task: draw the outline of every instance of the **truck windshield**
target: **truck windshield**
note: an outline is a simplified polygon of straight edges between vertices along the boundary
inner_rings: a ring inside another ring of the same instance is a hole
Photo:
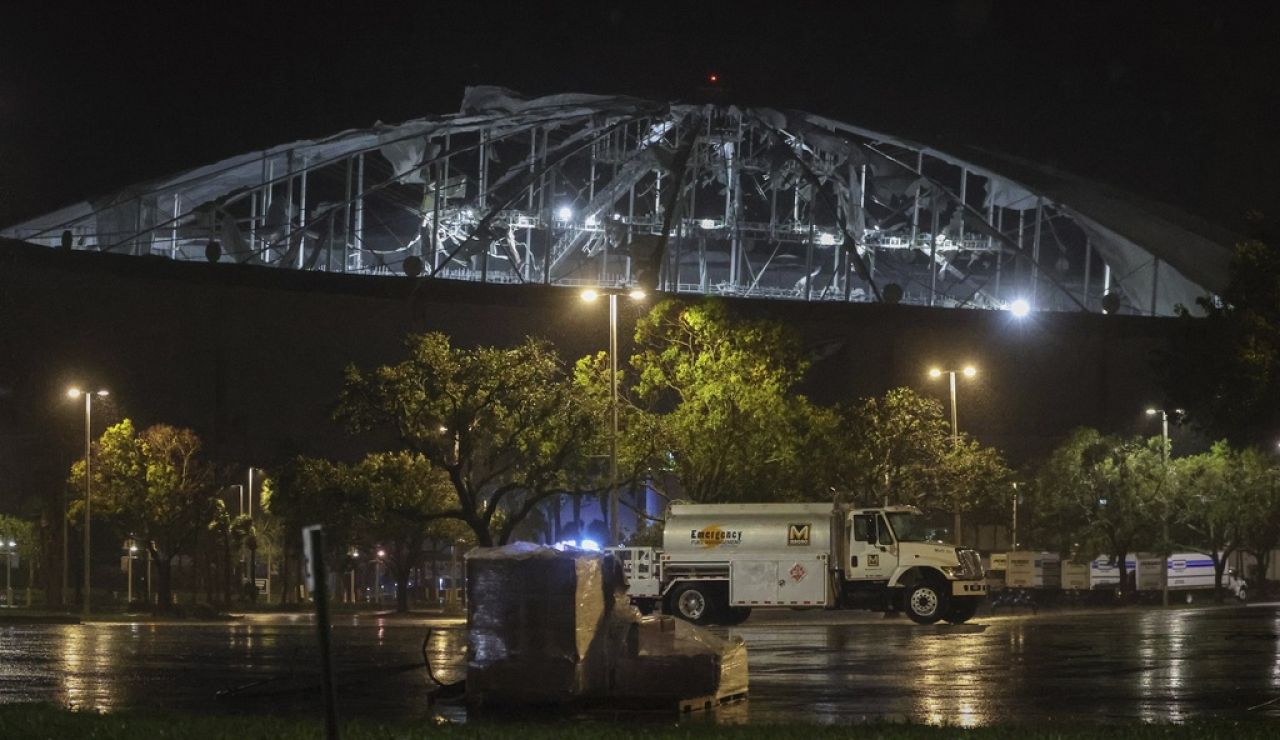
[[[934,529],[928,526],[923,517],[917,514],[905,512],[885,512],[898,541],[919,542],[933,541],[937,538]]]

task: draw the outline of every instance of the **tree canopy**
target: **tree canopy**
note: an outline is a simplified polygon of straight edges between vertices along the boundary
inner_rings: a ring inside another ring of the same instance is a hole
[[[807,367],[796,338],[776,323],[733,318],[721,301],[707,301],[691,304],[669,299],[657,305],[636,325],[636,351],[630,361],[636,377],[628,397],[645,413],[660,441],[659,465],[668,465],[680,484],[681,496],[697,502],[766,501],[802,497],[796,483],[804,478],[803,467],[814,462],[806,457],[804,443],[813,422],[813,405],[793,391]]]
[[[1226,438],[1238,447],[1274,444],[1274,435],[1280,427],[1280,249],[1259,241],[1246,241],[1237,246],[1232,259],[1230,283],[1218,299],[1202,298],[1198,302],[1206,317],[1194,317],[1185,309],[1181,311],[1181,330],[1156,367],[1168,397],[1187,410],[1191,421],[1214,438]]]
[[[201,441],[192,430],[158,424],[137,432],[131,420],[126,419],[106,429],[93,448],[91,512],[116,521],[125,531],[145,542],[158,564],[157,579],[161,609],[171,603],[171,563],[190,546],[194,538],[213,517],[214,493],[212,468],[200,457]],[[73,485],[84,494],[85,464],[81,459],[73,465],[71,476]]]
[[[353,433],[387,428],[395,433],[402,445],[446,473],[457,500],[444,515],[464,521],[482,545],[505,544],[516,526],[540,503],[560,495],[595,491],[601,484],[598,464],[593,465],[584,453],[603,428],[598,405],[590,403],[548,343],[530,339],[513,348],[482,347],[467,349],[453,346],[446,335],[433,333],[412,336],[407,340],[408,359],[368,371],[349,367],[336,414]]]

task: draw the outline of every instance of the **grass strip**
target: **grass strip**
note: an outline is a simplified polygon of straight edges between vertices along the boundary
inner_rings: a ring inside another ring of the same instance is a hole
[[[464,724],[406,723],[394,724],[352,720],[341,723],[343,740],[477,740],[508,737],[524,740],[630,740],[634,738],[660,738],[676,740],[829,740],[840,738],[863,738],[878,740],[937,740],[959,738],[978,740],[1071,740],[1101,737],[1120,737],[1133,740],[1229,739],[1275,738],[1275,725],[1264,721],[1238,722],[1219,720],[1159,725],[1132,723],[1105,725],[1055,723],[1029,724],[1014,723],[973,729],[884,723],[843,726],[797,724],[779,725],[713,725],[699,722],[667,725],[584,721],[557,723],[472,722]],[[322,724],[318,720],[247,716],[214,716],[132,711],[109,714],[78,712],[45,704],[0,705],[0,738],[31,740],[248,740],[314,740],[323,736]]]

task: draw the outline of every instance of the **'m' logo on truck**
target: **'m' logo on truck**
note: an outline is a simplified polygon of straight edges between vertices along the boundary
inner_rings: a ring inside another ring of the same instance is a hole
[[[711,525],[701,529],[691,530],[691,544],[708,548],[712,548],[724,545],[740,545],[742,534],[740,530],[726,530],[717,525]]]
[[[807,523],[801,524],[790,524],[788,528],[787,542],[788,546],[808,546],[810,542],[811,524]]]

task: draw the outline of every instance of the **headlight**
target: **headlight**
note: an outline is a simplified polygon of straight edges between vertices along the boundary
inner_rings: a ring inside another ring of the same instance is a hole
[[[943,566],[939,569],[949,578],[954,579],[964,575],[964,569],[960,566]]]

